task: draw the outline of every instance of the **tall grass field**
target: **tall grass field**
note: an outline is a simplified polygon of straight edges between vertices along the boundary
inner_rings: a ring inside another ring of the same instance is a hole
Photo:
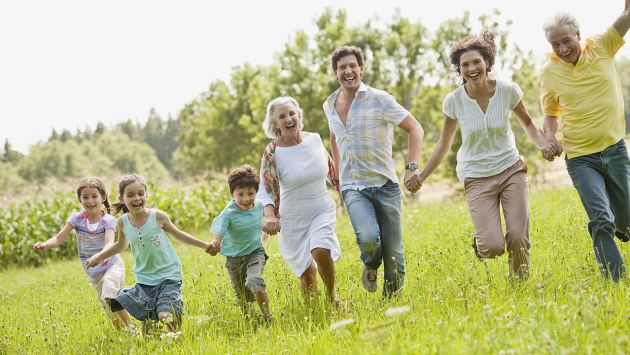
[[[478,261],[471,247],[473,228],[465,201],[412,206],[404,209],[403,218],[406,272],[405,287],[394,299],[382,299],[380,291],[370,294],[361,287],[359,250],[347,214],[338,219],[337,230],[343,256],[336,264],[338,292],[348,311],[332,309],[320,289],[318,295],[306,300],[299,295],[298,281],[281,258],[275,236],[264,245],[269,255],[265,275],[274,320],[262,323],[256,316],[259,311],[254,304],[246,318],[237,306],[221,256],[211,257],[199,249],[174,243],[184,269],[183,289],[186,311],[180,333],[168,333],[158,328],[147,338],[113,329],[99,304],[78,259],[51,261],[39,267],[9,268],[0,269],[0,354],[322,354],[630,354],[630,311],[628,279],[617,285],[602,279],[596,267],[591,240],[586,227],[587,218],[574,188],[557,189],[533,189],[530,193],[531,233],[531,273],[528,282],[516,282],[508,278],[507,255],[495,260]],[[132,253],[128,250],[122,254],[127,269],[126,282],[134,285]],[[207,228],[202,228],[194,235],[205,240],[212,238]],[[628,244],[619,246],[627,261]],[[378,284],[382,286],[381,269]]]

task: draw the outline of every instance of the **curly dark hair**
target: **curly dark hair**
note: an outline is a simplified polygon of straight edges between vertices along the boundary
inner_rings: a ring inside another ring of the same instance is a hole
[[[456,43],[452,48],[449,55],[450,61],[454,68],[454,72],[461,76],[460,67],[460,60],[462,55],[466,52],[471,50],[475,50],[479,52],[483,58],[489,62],[489,66],[485,72],[490,73],[495,62],[496,52],[495,36],[491,30],[486,29],[479,35],[472,35],[465,38]],[[466,80],[462,78],[464,84]]]
[[[243,188],[252,188],[257,191],[259,187],[260,182],[260,178],[255,168],[252,167],[246,164],[244,164],[231,172],[228,178],[228,182],[229,188],[231,195],[236,189]]]
[[[363,54],[362,49],[354,46],[343,46],[336,49],[333,53],[331,59],[331,63],[333,71],[337,71],[337,62],[342,58],[349,55],[354,55],[356,58],[359,66],[364,66]]]

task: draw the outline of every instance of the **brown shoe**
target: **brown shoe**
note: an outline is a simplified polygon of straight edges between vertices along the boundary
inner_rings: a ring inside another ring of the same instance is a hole
[[[364,264],[362,270],[363,268],[362,272],[361,279],[363,287],[369,292],[376,292],[377,288],[377,280],[378,272],[379,271],[370,269]]]

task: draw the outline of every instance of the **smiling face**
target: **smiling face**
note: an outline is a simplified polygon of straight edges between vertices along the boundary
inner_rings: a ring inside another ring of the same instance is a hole
[[[97,188],[86,187],[81,190],[79,200],[85,211],[89,214],[93,214],[101,211],[101,207],[107,196],[102,196]]]
[[[243,210],[250,210],[253,208],[256,197],[257,192],[254,187],[244,187],[242,188],[237,188],[230,194],[234,199],[237,206]]]
[[[581,53],[580,38],[580,32],[573,33],[570,26],[568,24],[564,24],[553,29],[548,32],[549,41],[555,54],[566,63],[570,63],[576,65]]]
[[[341,58],[337,61],[337,69],[334,73],[337,80],[341,85],[343,89],[356,91],[359,87],[361,83],[361,77],[363,73],[363,66],[360,66],[356,57],[354,54],[350,54]]]
[[[143,212],[145,207],[148,195],[147,191],[145,186],[139,182],[133,182],[125,187],[124,192],[122,197],[119,197],[120,201],[124,203],[128,210],[132,213],[137,214]]]
[[[476,50],[468,50],[461,55],[460,60],[460,65],[459,69],[461,74],[468,83],[474,84],[482,82],[487,79],[486,73],[489,65],[489,61],[484,59],[480,52]]]
[[[275,119],[274,123],[275,127],[279,129],[281,133],[280,136],[286,138],[298,137],[300,132],[301,113],[299,111],[292,103],[285,103],[277,106],[275,110]]]

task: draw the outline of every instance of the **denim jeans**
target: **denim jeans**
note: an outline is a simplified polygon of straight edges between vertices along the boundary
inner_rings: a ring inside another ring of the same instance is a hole
[[[361,259],[368,269],[376,270],[384,263],[384,279],[383,296],[388,297],[404,285],[404,255],[402,239],[401,195],[400,186],[389,180],[383,187],[370,187],[359,191],[353,190],[344,190],[342,193],[361,253]]]
[[[625,265],[614,238],[615,231],[627,232],[630,227],[630,161],[624,139],[600,152],[565,160],[567,169],[589,218],[588,229],[592,239],[596,259],[604,277],[611,277],[616,283],[625,273]]]

